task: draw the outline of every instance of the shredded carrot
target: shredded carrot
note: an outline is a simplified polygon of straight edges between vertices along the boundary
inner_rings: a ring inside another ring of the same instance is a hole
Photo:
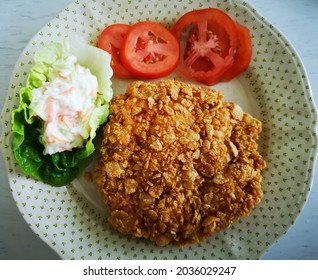
[[[61,93],[61,94],[65,95],[69,94],[74,90],[74,86],[71,86],[71,87]]]
[[[82,116],[82,121],[85,122],[87,120],[94,108],[94,105],[92,105]]]

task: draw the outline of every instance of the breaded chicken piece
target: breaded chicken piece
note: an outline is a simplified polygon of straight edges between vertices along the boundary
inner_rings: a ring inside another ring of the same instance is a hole
[[[96,168],[96,180],[109,211],[109,222],[120,232],[134,236],[147,238],[162,246],[171,243],[181,246],[200,242],[223,228],[227,228],[240,217],[247,216],[262,197],[261,182],[261,171],[266,165],[258,151],[256,141],[261,130],[261,122],[247,114],[236,104],[225,102],[221,93],[212,89],[190,85],[174,80],[168,80],[153,83],[140,81],[132,83],[124,94],[114,98],[111,103],[109,121],[104,128],[104,136],[101,150],[101,159]]]

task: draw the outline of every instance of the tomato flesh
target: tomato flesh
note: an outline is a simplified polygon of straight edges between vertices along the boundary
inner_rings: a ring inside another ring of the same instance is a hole
[[[132,78],[133,76],[123,65],[121,61],[120,54],[120,48],[122,44],[124,38],[131,26],[124,24],[112,24],[105,28],[102,32],[98,40],[98,47],[110,53],[112,57],[111,62],[111,66],[113,70],[115,75],[121,78]]]
[[[235,56],[233,64],[230,69],[226,71],[223,75],[221,79],[221,81],[229,81],[240,74],[247,69],[250,63],[252,56],[252,42],[249,29],[243,25],[237,24],[237,27],[239,39],[239,45],[236,53]]]
[[[218,82],[224,73],[232,66],[237,48],[238,44],[238,37],[235,22],[226,14],[222,11],[214,8],[198,10],[191,11],[183,15],[175,24],[172,29],[172,32],[179,41],[184,30],[191,29],[188,33],[187,41],[183,59],[180,63],[178,70],[182,75],[190,79],[200,81],[208,85],[212,85]]]
[[[122,62],[126,69],[136,77],[140,78],[153,79],[168,75],[175,69],[179,61],[180,51],[179,43],[173,35],[165,27],[158,23],[147,21],[145,22],[140,22],[133,25],[124,38],[120,51],[120,57]]]

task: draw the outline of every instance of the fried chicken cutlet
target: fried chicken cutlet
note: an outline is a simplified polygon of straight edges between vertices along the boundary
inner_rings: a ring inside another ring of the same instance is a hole
[[[210,89],[187,84],[173,80],[154,82],[132,82],[124,94],[116,97],[111,101],[109,122],[104,128],[104,136],[101,148],[101,158],[96,169],[96,180],[109,212],[109,222],[120,232],[134,236],[147,238],[162,246],[172,243],[181,246],[202,241],[212,234],[230,226],[234,221],[249,214],[262,197],[261,180],[261,171],[266,165],[258,151],[256,141],[261,131],[261,122],[246,113],[236,104],[224,101],[221,92]]]

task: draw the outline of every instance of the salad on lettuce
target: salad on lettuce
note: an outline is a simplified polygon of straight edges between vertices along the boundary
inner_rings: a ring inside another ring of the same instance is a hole
[[[20,106],[12,112],[13,152],[18,163],[24,173],[53,186],[64,186],[76,178],[87,164],[91,155],[95,149],[93,141],[96,135],[97,129],[106,122],[109,114],[109,103],[113,94],[111,83],[112,70],[110,66],[110,55],[95,47],[88,45],[79,38],[72,38],[72,40],[68,39],[61,43],[52,43],[36,51],[34,55],[35,64],[31,69],[25,85],[20,91]]]

